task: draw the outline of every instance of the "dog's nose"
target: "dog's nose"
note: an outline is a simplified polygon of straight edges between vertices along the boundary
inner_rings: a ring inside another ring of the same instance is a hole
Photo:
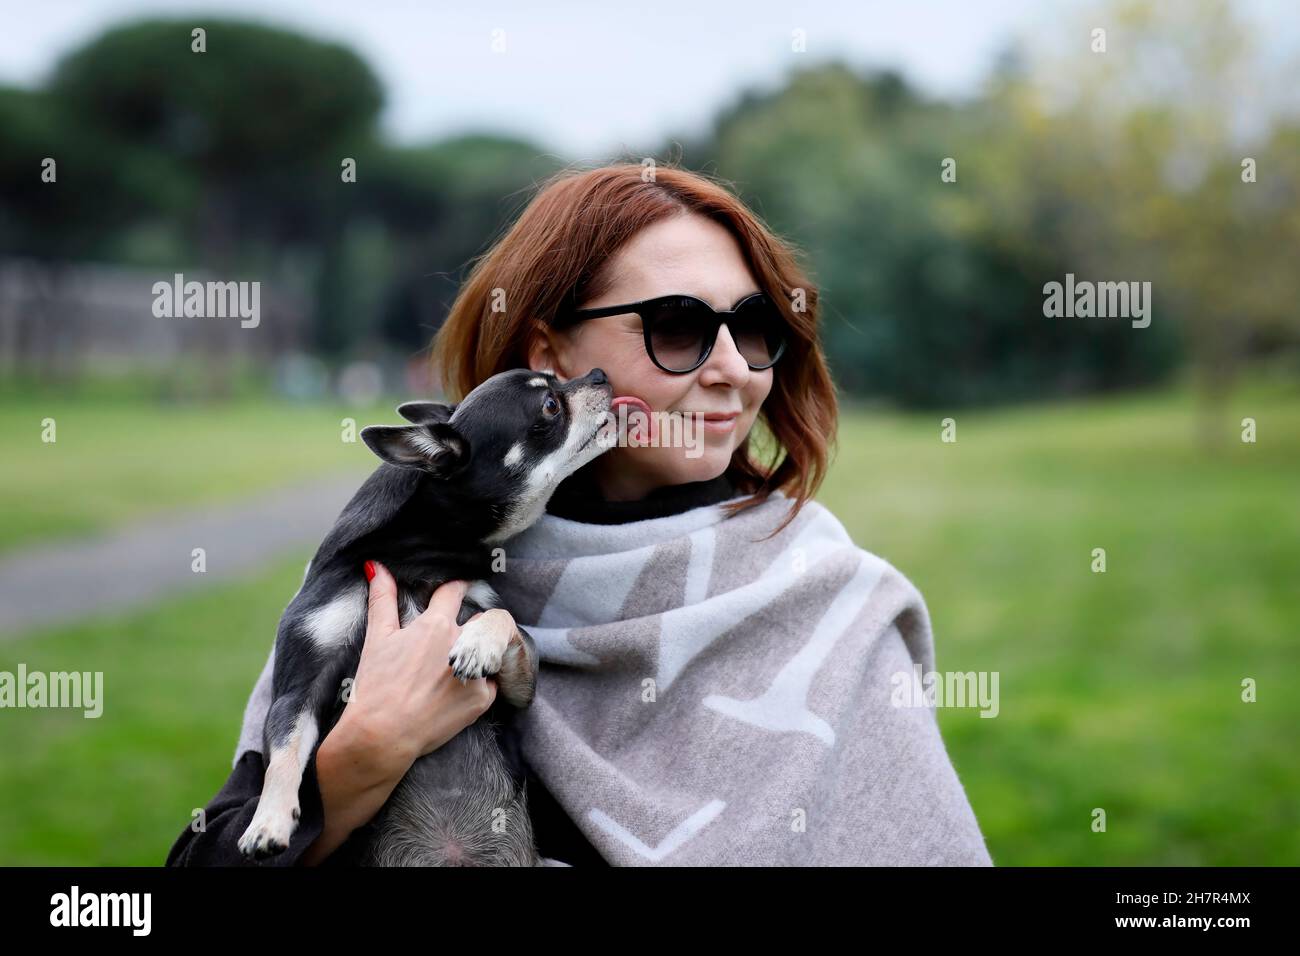
[[[589,372],[588,377],[592,384],[599,385],[609,384],[609,380],[605,372],[599,368],[594,368]]]

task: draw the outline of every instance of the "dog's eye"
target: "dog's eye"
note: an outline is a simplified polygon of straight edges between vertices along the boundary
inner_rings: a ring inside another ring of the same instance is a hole
[[[553,394],[548,394],[543,402],[542,409],[543,414],[549,418],[554,417],[560,413],[560,404]]]

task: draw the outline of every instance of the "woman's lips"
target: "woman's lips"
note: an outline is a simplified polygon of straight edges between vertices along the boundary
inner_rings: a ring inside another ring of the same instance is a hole
[[[724,434],[733,430],[739,417],[739,413],[731,413],[726,415],[706,414],[703,420],[705,431],[713,433]]]
[[[610,409],[617,423],[622,424],[619,407],[626,406],[626,410],[621,413],[626,419],[630,438],[640,444],[653,444],[657,437],[657,421],[648,404],[637,396],[621,395],[612,399]],[[687,419],[698,418],[706,434],[723,435],[735,430],[741,411],[725,413],[699,413],[691,412],[673,413],[682,415]]]

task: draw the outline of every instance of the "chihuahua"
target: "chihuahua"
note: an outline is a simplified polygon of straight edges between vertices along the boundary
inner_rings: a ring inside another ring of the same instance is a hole
[[[264,753],[269,755],[260,802],[238,846],[246,860],[262,860],[283,852],[298,824],[300,783],[313,751],[343,713],[368,626],[368,588],[362,564],[372,558],[388,568],[397,582],[399,615],[403,627],[426,608],[433,590],[451,579],[471,582],[456,620],[462,629],[448,656],[453,673],[463,681],[494,676],[498,695],[485,715],[441,747],[417,759],[371,823],[349,837],[352,857],[364,866],[539,865],[515,751],[503,737],[513,714],[533,702],[539,662],[532,638],[516,625],[487,580],[493,572],[493,549],[537,521],[560,481],[607,450],[616,441],[612,387],[601,368],[563,383],[552,373],[518,369],[491,376],[454,406],[431,402],[408,402],[396,409],[412,425],[364,427],[360,437],[383,462],[351,499],[307,566],[303,583],[280,619],[274,650],[273,699],[264,728]]]

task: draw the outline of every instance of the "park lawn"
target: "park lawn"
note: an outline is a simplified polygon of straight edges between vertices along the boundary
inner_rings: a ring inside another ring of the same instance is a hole
[[[1203,424],[1185,391],[983,414],[955,413],[957,442],[940,442],[941,415],[847,417],[832,475],[819,498],[844,522],[858,544],[890,561],[916,584],[927,601],[936,638],[937,671],[998,671],[1001,713],[990,720],[972,709],[938,711],[945,740],[998,864],[1300,864],[1300,762],[1294,758],[1300,699],[1292,690],[1300,671],[1300,397],[1294,385],[1246,388],[1211,420],[1223,443],[1208,450],[1200,443]],[[1241,419],[1256,418],[1257,443],[1241,443]],[[1256,680],[1258,702],[1241,702],[1241,681]],[[1093,548],[1106,548],[1106,573],[1092,573]],[[1095,808],[1106,811],[1106,833],[1090,829]]]
[[[4,772],[0,776],[0,805],[5,808],[5,825],[0,828],[0,865],[161,865],[172,842],[189,823],[192,811],[206,805],[229,774],[246,701],[271,649],[278,619],[300,584],[307,551],[261,571],[256,578],[174,598],[143,610],[64,627],[0,644],[0,670],[15,671],[21,661],[29,671],[103,671],[103,713],[95,719],[73,710],[12,710],[5,712]]]
[[[401,422],[390,403],[350,409],[341,404],[297,404],[269,399],[245,399],[228,403],[158,402],[134,398],[89,399],[18,396],[0,402],[0,499],[6,503],[0,529],[0,553],[12,553],[25,544],[41,544],[103,531],[160,509],[218,503],[329,473],[355,472],[360,479],[379,463],[363,444],[342,441],[342,419],[354,417],[358,430],[368,424]],[[44,419],[54,419],[56,442],[43,442]]]
[[[1300,618],[1300,512],[1300,396],[1292,388],[1247,388],[1218,414],[1225,441],[1211,452],[1199,445],[1189,397],[1180,392],[988,413],[957,412],[957,443],[940,443],[940,415],[846,412],[838,456],[819,499],[843,521],[859,544],[889,560],[921,588],[934,624],[939,671],[998,671],[1001,712],[987,720],[974,709],[938,711],[944,737],[997,864],[1294,864],[1300,861],[1300,763],[1293,754],[1300,699],[1291,689],[1300,666],[1296,628]],[[157,864],[196,809],[208,801],[228,775],[244,703],[269,649],[279,615],[300,583],[304,552],[244,582],[228,583],[147,609],[0,644],[0,670],[103,670],[106,704],[99,720],[64,711],[6,712],[4,773],[0,775],[0,864]],[[1260,440],[1249,446],[1238,441],[1240,418],[1256,417]],[[1258,703],[1242,703],[1240,685],[1247,676],[1258,682]],[[1096,546],[1107,549],[1107,573],[1089,570]],[[1091,831],[1094,808],[1106,811],[1106,833]]]

